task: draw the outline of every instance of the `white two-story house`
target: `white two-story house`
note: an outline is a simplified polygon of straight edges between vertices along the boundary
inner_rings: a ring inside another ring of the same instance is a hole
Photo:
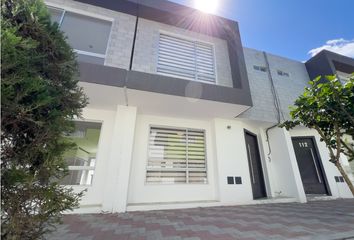
[[[324,51],[306,63],[299,62],[253,49],[243,48],[237,22],[217,16],[206,14],[191,8],[163,0],[55,0],[45,0],[53,20],[57,22],[77,53],[80,66],[80,84],[89,98],[89,104],[83,111],[83,118],[76,121],[77,130],[69,136],[77,143],[77,150],[67,153],[70,175],[64,179],[63,184],[73,187],[76,191],[87,189],[78,212],[123,212],[127,211],[262,203],[271,202],[306,202],[310,197],[345,198],[352,197],[335,166],[328,161],[327,149],[314,131],[304,128],[298,128],[289,132],[275,126],[290,117],[288,108],[301,93],[309,80],[320,74],[349,74],[354,71],[354,60],[340,55]],[[350,169],[348,161],[343,157],[343,165]]]

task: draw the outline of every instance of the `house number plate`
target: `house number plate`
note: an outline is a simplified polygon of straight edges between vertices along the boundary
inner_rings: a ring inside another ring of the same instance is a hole
[[[308,143],[306,142],[299,142],[299,146],[302,148],[304,148],[308,147]]]

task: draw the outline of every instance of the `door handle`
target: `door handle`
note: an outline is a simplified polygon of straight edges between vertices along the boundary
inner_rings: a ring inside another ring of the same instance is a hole
[[[250,145],[248,144],[247,143],[248,152],[250,160],[251,174],[253,184],[255,184],[254,170],[253,169],[252,157],[250,149]]]
[[[315,160],[314,154],[312,148],[310,148],[310,150],[313,162],[315,166],[316,171],[319,183],[322,183],[318,168],[316,162],[316,158]]]

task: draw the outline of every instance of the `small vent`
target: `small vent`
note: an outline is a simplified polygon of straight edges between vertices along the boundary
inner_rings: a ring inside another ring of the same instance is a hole
[[[277,70],[278,75],[281,76],[289,77],[291,75],[289,73],[279,70]]]
[[[235,177],[235,184],[242,184],[242,178],[240,177]]]
[[[228,177],[227,178],[227,184],[231,185],[234,184],[234,177],[230,176]]]
[[[258,71],[265,72],[267,72],[267,68],[266,67],[254,65],[253,68]]]

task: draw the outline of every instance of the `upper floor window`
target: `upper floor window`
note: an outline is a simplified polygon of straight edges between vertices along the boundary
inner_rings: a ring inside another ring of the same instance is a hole
[[[160,33],[158,57],[157,72],[183,78],[215,84],[216,79],[214,55],[214,48],[211,44],[188,40]]]
[[[252,67],[256,70],[264,72],[267,72],[267,68],[262,66],[255,65]]]
[[[72,133],[63,135],[76,144],[75,148],[68,151],[63,155],[68,164],[69,174],[60,182],[64,185],[91,185],[94,176],[96,161],[96,157],[98,148],[98,144],[101,130],[101,123],[91,122],[87,122],[79,121],[75,123],[75,131]]]
[[[73,47],[78,54],[78,59],[87,62],[103,64],[106,56],[106,51],[112,23],[109,21],[99,19],[75,13],[64,10],[58,8],[48,7],[49,11],[51,15],[52,21],[58,22],[60,29],[64,32],[68,39],[69,44]]]
[[[279,70],[277,70],[277,74],[280,76],[290,77],[289,76],[291,75],[289,73]]]
[[[204,130],[157,127],[151,127],[150,130],[148,150],[148,160],[146,178],[146,183],[200,183],[204,184],[207,183],[206,157],[205,136]]]

